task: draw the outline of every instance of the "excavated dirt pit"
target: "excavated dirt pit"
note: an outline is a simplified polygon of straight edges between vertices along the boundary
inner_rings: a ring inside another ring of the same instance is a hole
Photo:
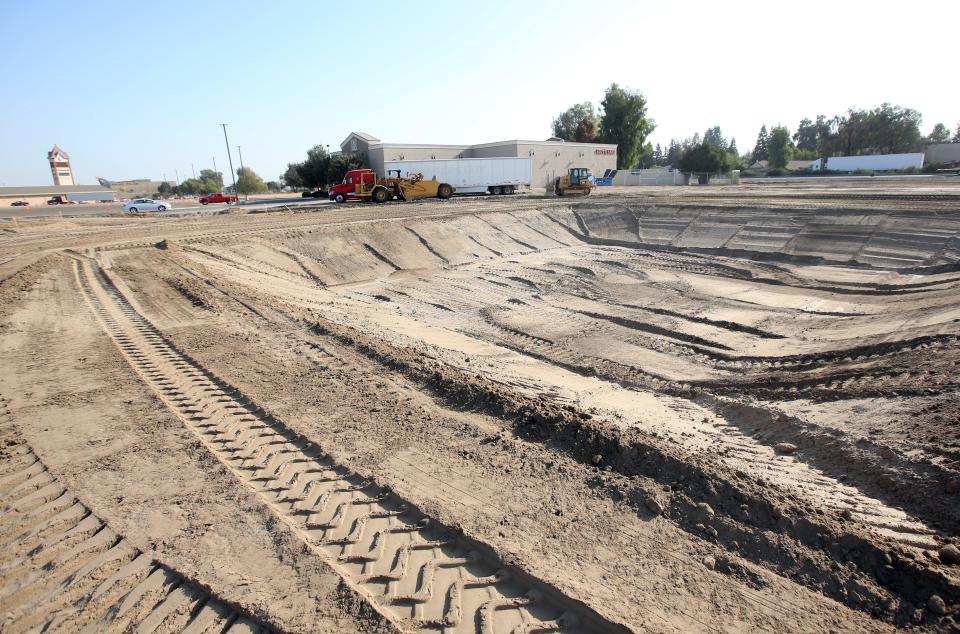
[[[957,406],[960,306],[960,197],[955,186],[935,191],[895,189],[884,196],[835,187],[614,193],[574,201],[526,198],[337,208],[308,213],[19,223],[0,236],[0,327],[2,423],[0,601],[4,629],[210,631],[622,632],[627,631],[878,631],[900,627],[950,631],[960,623],[960,410]]]

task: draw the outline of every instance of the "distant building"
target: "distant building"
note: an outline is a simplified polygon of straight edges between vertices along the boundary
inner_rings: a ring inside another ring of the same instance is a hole
[[[949,163],[960,162],[960,143],[955,142],[953,143],[941,143],[928,145],[925,150],[925,163]]]
[[[516,140],[469,145],[402,144],[386,143],[364,132],[352,132],[340,145],[342,153],[366,155],[369,167],[382,175],[385,161],[472,158],[515,157],[532,158],[531,187],[543,187],[552,186],[553,180],[572,167],[586,167],[596,176],[601,176],[609,169],[617,169],[617,148],[616,144],[565,142],[554,137],[546,141]]]
[[[75,180],[70,161],[69,155],[55,144],[52,149],[48,154],[48,158],[53,178],[54,185],[59,186],[70,186],[75,185]]]
[[[165,182],[172,187],[177,184],[173,181],[158,181],[150,179],[136,179],[121,181],[111,181],[102,177],[97,179],[101,186],[111,189],[119,194],[124,198],[130,198],[147,196],[151,196],[157,193],[161,184]]]
[[[6,187],[0,188],[0,206],[5,207],[16,201],[24,201],[34,205],[44,205],[50,198],[56,198],[62,202],[112,202],[116,200],[115,192],[107,188],[95,185],[79,185],[59,186],[44,186]]]

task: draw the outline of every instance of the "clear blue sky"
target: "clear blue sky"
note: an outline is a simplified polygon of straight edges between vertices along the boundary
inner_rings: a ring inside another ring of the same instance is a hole
[[[352,129],[394,142],[473,143],[518,138],[547,138],[551,119],[572,103],[589,100],[598,105],[611,81],[644,92],[658,127],[651,140],[665,144],[718,124],[744,151],[752,148],[761,123],[795,128],[801,117],[842,113],[848,106],[869,107],[888,101],[922,111],[924,134],[938,121],[954,130],[960,117],[960,85],[954,32],[960,21],[960,1],[896,2],[777,3],[504,1],[428,3],[404,1],[352,3],[290,2],[101,2],[0,0],[0,67],[4,89],[0,99],[0,182],[7,186],[51,183],[45,155],[55,142],[70,153],[80,183],[94,183],[96,175],[114,179],[189,177],[191,166],[227,168],[220,122],[228,122],[231,146],[242,145],[245,163],[270,181],[314,144],[337,146]]]

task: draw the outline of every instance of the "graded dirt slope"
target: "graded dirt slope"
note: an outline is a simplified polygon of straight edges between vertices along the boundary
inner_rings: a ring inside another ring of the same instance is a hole
[[[21,454],[41,457],[45,476],[27,475],[21,494],[57,481],[102,523],[163,564],[170,591],[141,601],[138,613],[172,631],[187,628],[211,604],[231,623],[290,631],[533,632],[882,630],[907,625],[946,630],[956,626],[960,571],[955,562],[960,476],[956,371],[960,275],[960,196],[937,180],[937,188],[865,192],[852,188],[607,191],[580,201],[530,198],[327,208],[324,212],[23,223],[0,239],[2,393],[9,403],[10,470]],[[7,619],[59,623],[91,600],[79,590],[54,602],[23,591]],[[15,545],[2,582],[41,578],[44,562],[24,559],[31,538],[10,533]]]

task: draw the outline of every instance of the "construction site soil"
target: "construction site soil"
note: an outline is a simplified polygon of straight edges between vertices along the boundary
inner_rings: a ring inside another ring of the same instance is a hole
[[[523,196],[206,214],[176,217],[23,219],[0,225],[0,631],[288,632],[524,632],[957,631],[960,626],[960,180],[804,183],[700,188],[603,188],[587,199]]]

